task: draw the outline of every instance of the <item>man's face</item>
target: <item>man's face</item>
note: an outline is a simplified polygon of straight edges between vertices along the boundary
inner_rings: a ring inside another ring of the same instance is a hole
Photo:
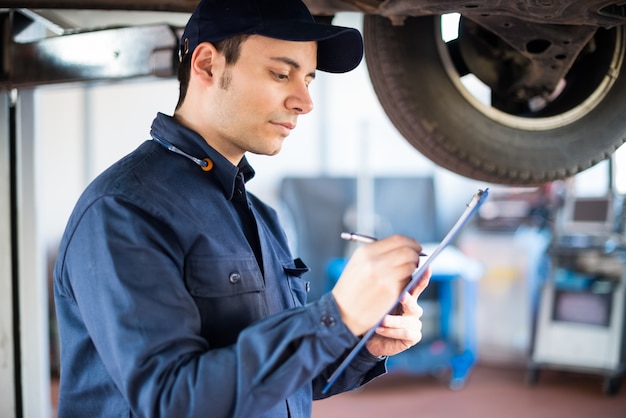
[[[221,152],[231,160],[239,158],[246,152],[267,155],[274,155],[280,151],[283,141],[296,125],[298,116],[310,112],[314,107],[307,87],[315,76],[317,46],[316,42],[294,42],[277,40],[260,36],[250,36],[241,46],[241,54],[236,63],[228,67],[220,74],[211,99],[215,105],[210,116],[213,131],[208,139]]]

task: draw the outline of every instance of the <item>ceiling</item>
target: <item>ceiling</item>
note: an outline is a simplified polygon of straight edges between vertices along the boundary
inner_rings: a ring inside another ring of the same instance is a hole
[[[91,0],[87,1],[73,0],[3,0],[1,4],[4,8],[54,9],[91,9],[114,10],[143,10],[162,11],[185,12],[192,12],[199,0],[134,0],[130,1],[126,0]]]

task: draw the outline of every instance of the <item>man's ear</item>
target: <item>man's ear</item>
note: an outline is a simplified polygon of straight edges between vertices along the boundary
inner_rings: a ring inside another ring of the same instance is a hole
[[[193,51],[191,63],[191,73],[197,78],[203,82],[208,83],[213,83],[215,79],[214,75],[221,65],[223,57],[216,49],[214,45],[208,42],[202,42]]]

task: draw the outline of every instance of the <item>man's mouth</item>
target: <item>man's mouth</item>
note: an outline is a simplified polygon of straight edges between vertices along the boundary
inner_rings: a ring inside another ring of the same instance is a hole
[[[275,125],[281,128],[285,134],[285,135],[289,135],[289,134],[296,126],[296,124],[291,122],[271,122]]]

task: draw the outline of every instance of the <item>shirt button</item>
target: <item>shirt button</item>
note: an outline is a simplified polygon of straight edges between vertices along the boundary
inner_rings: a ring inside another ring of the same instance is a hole
[[[321,319],[321,323],[325,326],[327,327],[331,327],[335,325],[336,321],[334,317],[330,315],[323,315]]]
[[[229,281],[231,284],[235,284],[239,282],[241,280],[241,276],[240,273],[236,272],[232,272],[229,276]]]

